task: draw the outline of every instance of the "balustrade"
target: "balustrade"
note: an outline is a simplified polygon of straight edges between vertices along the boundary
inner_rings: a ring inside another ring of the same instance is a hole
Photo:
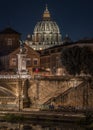
[[[31,75],[20,75],[16,74],[18,75],[0,75],[0,79],[19,79],[17,78],[26,79],[24,78],[30,79],[31,77]]]

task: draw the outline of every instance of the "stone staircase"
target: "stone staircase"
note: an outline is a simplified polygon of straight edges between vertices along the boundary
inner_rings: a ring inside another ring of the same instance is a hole
[[[45,103],[53,98],[54,98],[61,94],[65,92],[69,89],[75,87],[76,87],[83,83],[83,81],[82,80],[70,79],[72,80],[67,81],[69,82],[63,81],[63,84],[62,82],[60,86],[56,86],[56,81],[54,86],[51,86],[51,84],[49,84],[50,86],[46,88],[46,85],[41,87],[42,89],[41,91],[40,89],[39,99],[37,101],[38,104],[41,105],[45,104]]]
[[[85,81],[84,83],[83,81],[82,83],[78,85],[75,87],[68,88],[67,90],[62,93],[59,92],[54,94],[54,96],[52,97],[46,102],[43,104],[50,104],[51,102],[52,101],[57,98],[57,97],[61,95],[61,97],[68,93],[74,89],[78,87],[81,87],[86,85]]]

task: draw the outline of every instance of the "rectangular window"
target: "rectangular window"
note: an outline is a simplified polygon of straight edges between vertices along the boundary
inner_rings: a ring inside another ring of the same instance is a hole
[[[31,59],[29,58],[26,59],[27,66],[31,66]]]
[[[11,60],[11,64],[12,66],[16,66],[17,62],[16,58],[12,58]]]
[[[11,46],[12,44],[12,40],[13,39],[9,38],[7,40],[7,45]]]
[[[33,60],[34,65],[37,66],[38,64],[38,60],[39,59],[35,58]]]

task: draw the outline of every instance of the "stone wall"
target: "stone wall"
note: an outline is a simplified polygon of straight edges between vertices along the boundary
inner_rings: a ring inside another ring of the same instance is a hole
[[[34,108],[38,106],[39,108],[43,105],[48,105],[52,103],[54,103],[55,106],[61,105],[62,106],[73,106],[79,108],[93,108],[93,87],[92,82],[88,82],[87,80],[83,79],[80,77],[58,77],[51,77],[47,78],[43,78],[45,79],[40,78],[36,79],[29,79],[27,82],[26,79],[0,79],[0,105],[2,105],[2,103],[5,107],[8,104],[12,104],[16,105],[17,110],[18,109],[26,108],[30,107],[31,108],[35,107]]]
[[[82,87],[80,89],[80,85],[81,86],[83,86],[83,82],[82,80],[77,78],[75,79],[76,78],[71,78],[67,80],[68,79],[63,79],[61,78],[60,80],[56,79],[51,79],[53,80],[48,79],[44,80],[40,79],[36,80],[31,80],[31,85],[28,91],[28,94],[30,98],[32,105],[32,106],[38,104],[38,105],[49,104],[55,100],[56,102],[56,104],[60,104],[60,103],[64,105],[75,105],[75,103],[74,103],[76,99],[75,99],[76,94],[83,94],[79,93],[81,92]],[[60,99],[62,98],[62,95],[64,99]],[[61,101],[64,100],[63,102]],[[75,95],[75,91],[76,93]]]

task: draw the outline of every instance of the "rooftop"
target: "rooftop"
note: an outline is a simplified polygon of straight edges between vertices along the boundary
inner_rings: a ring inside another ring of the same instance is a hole
[[[22,34],[9,27],[5,28],[4,30],[0,31],[0,34],[15,34],[20,35]]]

